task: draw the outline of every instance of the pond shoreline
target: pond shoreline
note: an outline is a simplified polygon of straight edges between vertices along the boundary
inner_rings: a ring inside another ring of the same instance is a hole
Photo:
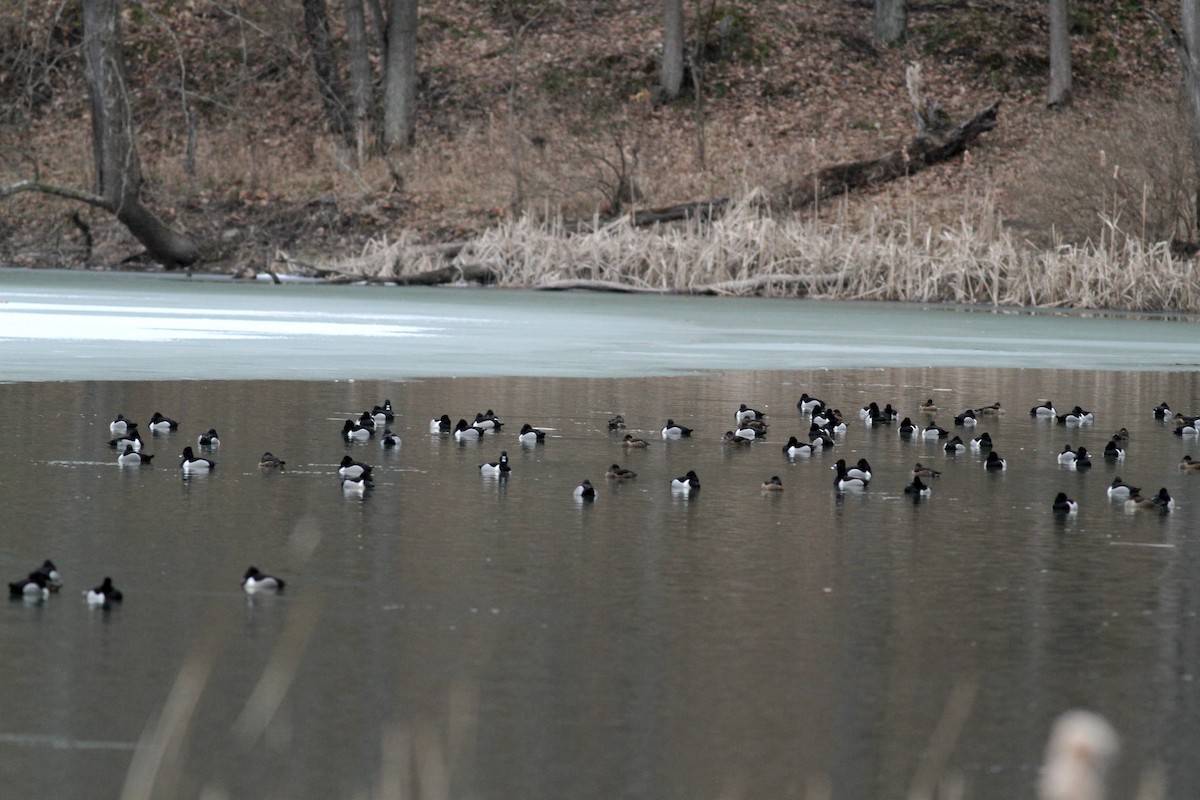
[[[765,210],[756,191],[734,201],[722,217],[641,228],[628,218],[573,228],[562,220],[540,221],[528,217],[502,222],[461,241],[425,244],[410,236],[372,238],[354,252],[301,257],[276,249],[264,264],[207,272],[189,270],[179,273],[284,282],[311,280],[318,282],[436,285],[486,284],[503,288],[554,290],[574,289],[667,295],[702,295],[961,304],[1021,308],[1070,308],[1141,313],[1200,314],[1200,275],[1192,256],[1175,252],[1169,242],[1151,242],[1116,231],[1084,244],[1037,248],[1006,225],[988,196],[967,198],[959,219],[949,223],[868,211],[863,218],[842,213],[829,220]],[[149,274],[175,274],[164,269]]]

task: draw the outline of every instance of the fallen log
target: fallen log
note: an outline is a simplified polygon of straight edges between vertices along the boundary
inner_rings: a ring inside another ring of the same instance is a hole
[[[830,165],[783,185],[773,205],[778,208],[791,209],[803,208],[815,202],[858,189],[876,186],[902,177],[906,177],[935,164],[949,160],[964,152],[981,134],[994,128],[997,123],[999,100],[962,123],[946,131],[915,136],[903,146],[876,158]]]
[[[802,287],[806,294],[818,288],[824,289],[843,283],[850,275],[850,271],[840,271],[835,273],[808,275],[794,275],[784,274],[764,275],[751,278],[726,281],[691,288],[685,293],[697,295],[728,295],[759,291],[776,285],[790,285]]]
[[[494,270],[485,264],[476,263],[470,264],[451,265],[414,274],[391,277],[382,280],[402,286],[422,285],[426,286],[462,282],[475,282],[487,285],[497,282],[498,278]]]

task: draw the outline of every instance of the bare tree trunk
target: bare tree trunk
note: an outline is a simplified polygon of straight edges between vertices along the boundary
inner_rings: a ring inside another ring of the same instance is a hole
[[[167,267],[189,266],[199,259],[199,249],[191,238],[168,229],[140,200],[141,172],[134,134],[134,122],[128,96],[126,74],[121,53],[120,0],[84,0],[84,54],[92,116],[92,140],[97,182],[96,197],[88,201],[110,210],[147,249],[150,256]]]
[[[372,71],[369,58],[363,0],[344,0],[344,11],[346,20],[350,70],[351,95],[353,106],[354,135],[360,161],[374,149],[375,129],[375,107],[372,80]]]
[[[682,84],[683,70],[684,20],[682,0],[664,0],[663,50],[660,77],[660,88],[664,100],[673,101],[678,97]]]
[[[715,16],[716,0],[711,0],[707,12],[704,11],[703,0],[696,0],[696,31],[695,44],[692,55],[692,82],[694,90],[694,115],[696,127],[698,160],[701,170],[707,170],[704,96],[703,91],[705,72],[703,52],[704,44],[708,37],[711,25]]]
[[[1200,0],[1181,0],[1181,20],[1182,34],[1174,29],[1159,14],[1147,9],[1146,13],[1160,26],[1175,48],[1183,71],[1183,88],[1187,98],[1191,119],[1190,128],[1194,174],[1200,176]],[[1197,186],[1194,196],[1194,207],[1193,234],[1200,229],[1200,186]]]
[[[1048,95],[1048,105],[1052,107],[1070,103],[1072,77],[1071,72],[1071,63],[1068,10],[1068,0],[1049,0],[1050,48],[1050,75]]]
[[[384,125],[383,138],[385,149],[405,148],[411,145],[415,134],[416,95],[416,39],[418,20],[418,0],[390,0],[387,27],[387,38],[384,97]]]
[[[387,60],[387,37],[386,18],[381,0],[366,0],[367,9],[370,13],[371,30],[375,38],[373,43],[380,49],[380,62],[386,64]]]
[[[893,45],[900,41],[904,35],[907,23],[907,0],[875,0],[874,7],[873,36],[877,42],[887,45]]]
[[[331,132],[344,137],[350,146],[354,144],[350,121],[335,60],[325,0],[303,0],[305,32],[312,52],[314,68],[325,113]]]

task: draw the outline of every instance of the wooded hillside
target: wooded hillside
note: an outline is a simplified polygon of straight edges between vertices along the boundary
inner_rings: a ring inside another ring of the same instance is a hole
[[[1179,184],[1187,163],[1173,54],[1143,6],[1173,19],[1177,3],[1103,0],[1070,4],[1074,105],[1053,111],[1045,108],[1049,59],[1048,10],[1043,2],[910,2],[906,37],[893,48],[872,41],[872,3],[837,0],[684,3],[687,67],[679,100],[656,103],[663,26],[661,1],[491,0],[482,3],[422,0],[417,36],[418,115],[413,149],[381,154],[363,140],[354,147],[328,129],[301,2],[224,3],[213,0],[148,0],[124,5],[122,23],[147,203],[162,219],[201,242],[204,268],[223,270],[269,267],[284,252],[294,259],[322,262],[359,254],[368,242],[434,243],[464,239],[516,215],[572,219],[717,197],[740,197],[759,187],[769,193],[825,166],[885,154],[913,136],[913,120],[905,85],[905,65],[920,63],[927,93],[951,125],[1000,100],[1000,123],[962,157],[899,182],[803,212],[854,216],[856,207],[953,219],[967,198],[987,197],[1008,223],[1034,242],[1099,236],[1112,223],[1149,239],[1192,239],[1187,193]],[[0,11],[0,184],[27,178],[91,189],[94,174],[79,2],[15,0]],[[0,205],[0,264],[114,266],[142,249],[111,215],[67,200],[25,194]],[[343,83],[349,69],[342,4],[328,9],[335,67]],[[371,62],[377,93],[382,70],[376,43]]]

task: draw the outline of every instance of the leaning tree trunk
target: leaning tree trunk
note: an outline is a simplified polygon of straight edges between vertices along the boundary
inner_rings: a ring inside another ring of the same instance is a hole
[[[390,0],[387,27],[387,37],[384,97],[384,147],[389,148],[403,148],[411,145],[415,132],[416,94],[416,37],[418,21],[418,0]]]
[[[134,121],[127,91],[127,80],[121,52],[120,0],[84,0],[84,55],[92,113],[93,151],[97,182],[97,194],[103,206],[113,213],[146,248],[150,256],[169,268],[192,265],[199,259],[199,249],[192,239],[169,229],[140,201],[141,172],[134,133]]]
[[[910,65],[906,71],[906,81],[915,124],[915,135],[899,148],[876,158],[830,165],[785,183],[774,202],[777,207],[796,209],[860,188],[880,185],[953,158],[966,151],[978,137],[995,127],[997,120],[999,100],[957,126],[949,126],[939,104],[925,95],[920,65]]]
[[[1068,0],[1049,0],[1050,45],[1049,49],[1050,59],[1050,78],[1048,96],[1048,105],[1052,107],[1064,105],[1070,102],[1071,86],[1072,82],[1068,11]]]

